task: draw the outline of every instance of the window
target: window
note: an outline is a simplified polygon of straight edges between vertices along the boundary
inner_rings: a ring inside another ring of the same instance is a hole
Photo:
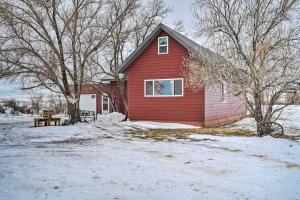
[[[103,94],[102,97],[102,114],[108,114],[109,113],[109,109],[110,105],[109,106],[110,102],[109,97],[107,95]]]
[[[153,81],[146,81],[146,93],[145,93],[148,97],[148,95],[151,96],[153,95]]]
[[[103,103],[102,101],[103,110],[106,111],[108,110],[109,105],[108,102],[109,104],[109,100],[108,96],[104,95],[103,96]]]
[[[173,80],[156,80],[158,81],[154,81],[154,94],[155,96],[159,96],[163,95],[168,96],[173,95],[173,88],[172,86]]]
[[[221,82],[221,101],[223,102],[227,102],[227,95],[228,91],[227,90],[227,86],[226,82]]]
[[[158,54],[168,54],[168,36],[163,36],[165,37],[159,37],[158,40]]]
[[[150,96],[155,97],[164,96],[162,97],[175,96],[183,96],[183,79],[181,78],[179,79],[169,79],[149,80],[145,80],[145,84],[144,88],[145,92],[145,96],[149,97]]]
[[[182,80],[174,80],[174,95],[182,95],[183,91],[183,87]]]

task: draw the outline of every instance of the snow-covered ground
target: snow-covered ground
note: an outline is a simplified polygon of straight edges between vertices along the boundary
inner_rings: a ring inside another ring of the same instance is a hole
[[[300,105],[292,105],[285,108],[283,113],[282,114],[279,118],[277,122],[281,124],[283,126],[285,134],[294,135],[300,136]],[[226,127],[238,128],[247,129],[255,131],[256,130],[255,126],[255,122],[253,118],[245,118],[245,119],[229,125]]]
[[[164,123],[148,121],[128,121],[122,122],[122,121],[125,117],[124,115],[120,113],[114,112],[115,113],[111,113],[108,115],[98,115],[98,118],[95,124],[99,124],[102,126],[106,126],[111,127],[111,124],[121,126],[124,128],[132,128],[137,129],[135,128],[142,129],[167,129],[186,128],[199,128],[194,126],[184,124],[174,123]]]
[[[26,122],[32,122],[33,125],[34,119],[36,117],[38,117],[38,115],[24,114],[21,113],[17,115],[7,114],[0,114],[0,125],[3,124],[23,123]],[[59,117],[63,120],[69,118],[65,115],[54,115],[54,117]]]
[[[248,199],[300,199],[300,142],[268,137],[228,137],[205,135],[192,135],[189,139],[170,142],[138,139],[130,134],[130,130],[138,128],[194,128],[190,125],[150,122],[120,122],[123,116],[109,116],[100,116],[95,123],[82,123],[74,126],[54,127],[56,126],[34,128],[28,123],[13,125],[0,125],[0,199],[6,200],[33,199],[85,199],[89,200],[108,199]]]
[[[29,121],[33,122],[33,118],[32,115],[28,114],[13,115],[7,114],[0,114],[0,124],[18,123],[23,122],[31,122]]]

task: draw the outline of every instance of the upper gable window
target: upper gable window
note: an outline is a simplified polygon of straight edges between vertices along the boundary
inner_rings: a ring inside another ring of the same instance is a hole
[[[168,54],[168,36],[164,36],[162,37],[158,37],[158,54]]]

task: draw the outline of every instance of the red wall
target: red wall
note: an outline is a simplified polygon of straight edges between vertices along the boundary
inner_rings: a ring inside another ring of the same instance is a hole
[[[204,121],[204,90],[197,93],[192,92],[189,88],[184,88],[184,97],[144,97],[144,79],[160,79],[181,78],[183,64],[182,63],[183,56],[187,56],[187,50],[179,44],[179,43],[169,36],[169,54],[162,54],[158,55],[157,45],[159,45],[156,38],[150,45],[131,65],[125,72],[128,78],[127,86],[128,96],[129,119],[134,120],[155,120],[178,121]],[[159,36],[163,36],[167,35],[164,31]]]
[[[105,86],[105,90],[113,97],[116,102],[118,109],[119,112],[125,114],[126,110],[125,111],[125,106],[122,99],[119,88],[118,87],[116,82],[111,82],[113,83],[108,84]],[[112,112],[112,107],[111,103],[112,103],[110,100],[110,112]],[[126,83],[125,85],[125,90],[126,88]]]
[[[205,90],[205,121],[209,121],[214,120],[220,118],[224,118],[230,116],[240,115],[246,113],[246,107],[244,102],[238,97],[232,95],[232,94],[228,93],[227,96],[227,101],[222,103],[221,98],[221,90],[219,87],[211,88],[206,87]]]

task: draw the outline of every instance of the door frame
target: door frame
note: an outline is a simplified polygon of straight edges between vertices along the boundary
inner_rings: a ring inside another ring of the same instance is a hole
[[[106,94],[102,94],[102,96],[101,94],[102,98],[101,101],[102,99],[101,104],[101,114],[104,114],[109,114],[110,112],[110,99],[108,95]],[[103,98],[105,95],[108,99],[108,108],[107,113],[106,112],[104,113],[103,110],[103,101],[104,103]]]

